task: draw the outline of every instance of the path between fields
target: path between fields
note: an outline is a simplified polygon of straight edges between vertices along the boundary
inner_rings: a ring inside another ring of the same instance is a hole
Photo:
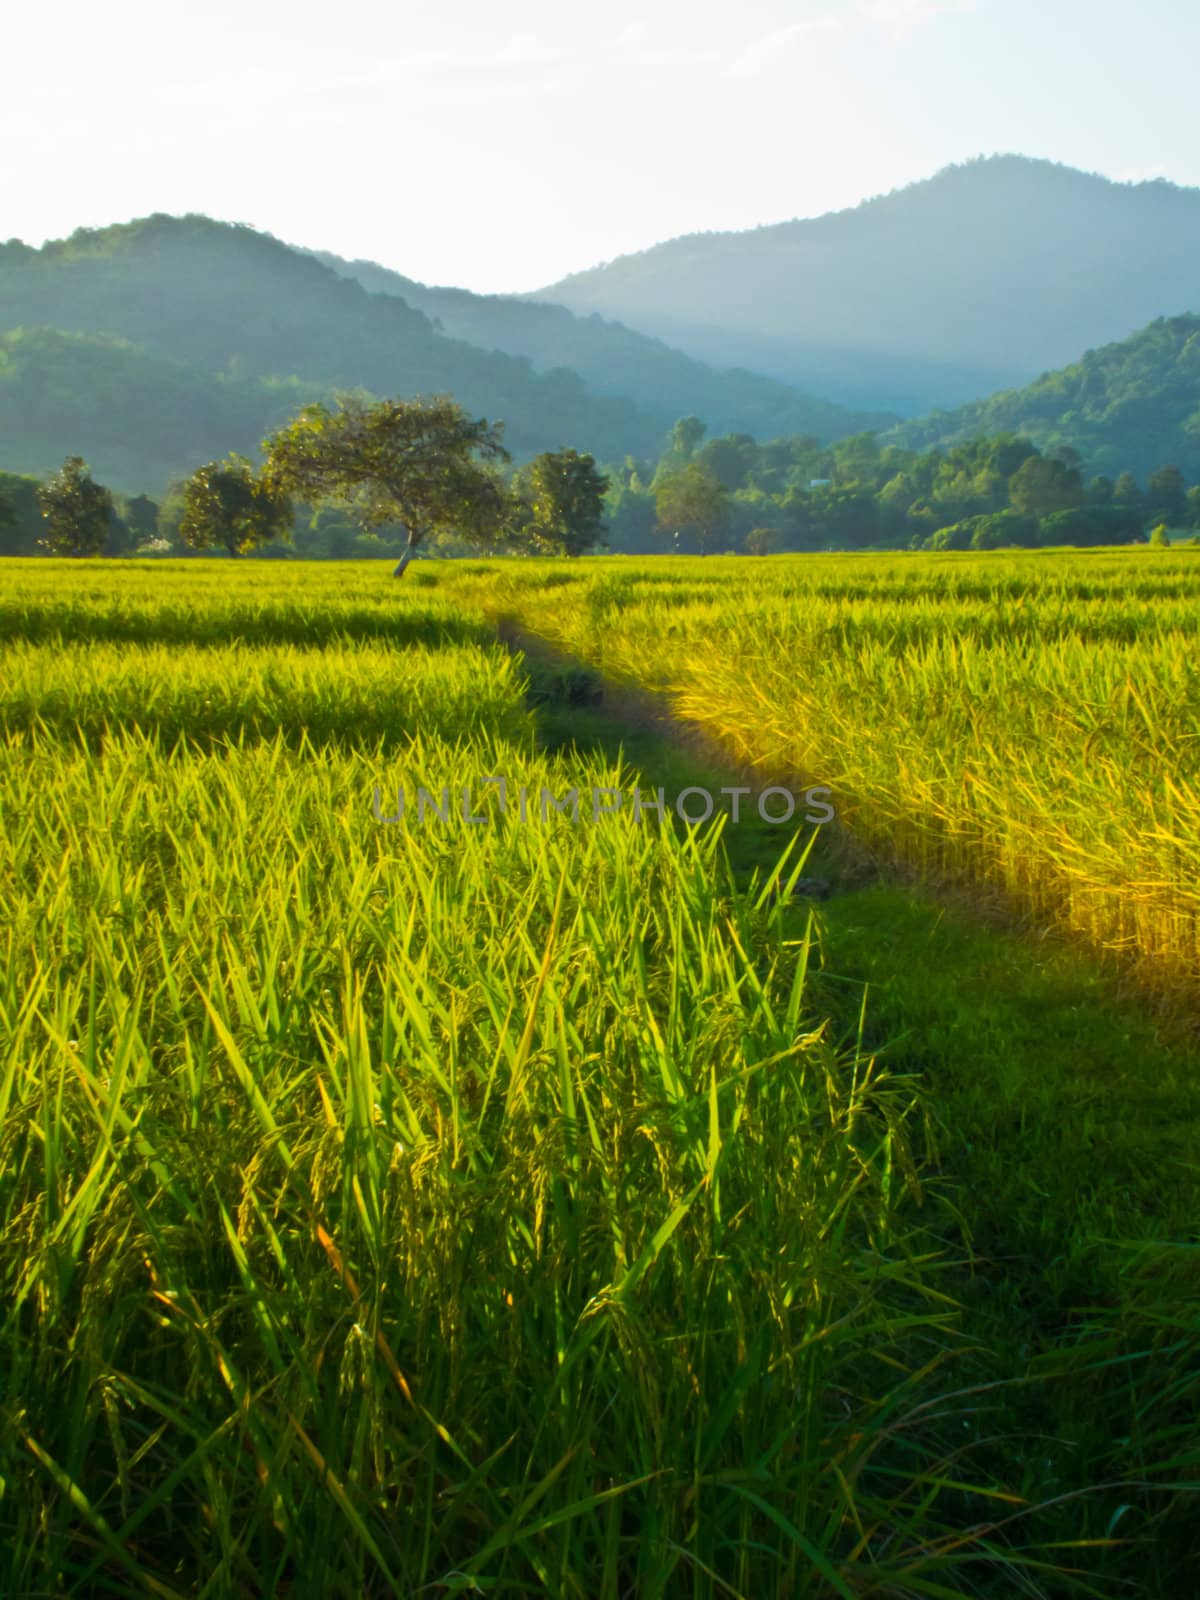
[[[981,888],[933,883],[871,852],[834,823],[821,829],[807,869],[820,882],[819,961],[811,970],[811,1001],[848,1046],[857,1038],[893,1072],[919,1086],[931,1132],[923,1168],[949,1206],[928,1206],[931,1245],[948,1259],[944,1289],[960,1303],[977,1351],[979,1381],[999,1384],[1012,1438],[1058,1437],[1064,1495],[1085,1493],[1101,1481],[1142,1477],[1146,1460],[1169,1438],[1179,1474],[1200,1457],[1196,1433],[1178,1415],[1200,1392],[1200,1310],[1180,1285],[1193,1277],[1200,1206],[1200,1060],[1193,1017],[1158,1008],[1076,944],[1041,927]],[[668,695],[617,683],[508,616],[497,623],[500,641],[525,657],[532,683],[560,691],[537,704],[539,729],[551,747],[618,751],[656,787],[674,758],[692,769],[684,783],[787,784],[787,776],[745,769],[713,733],[674,714]],[[774,865],[786,831],[757,825],[726,828],[725,845],[738,882]],[[1197,1506],[1184,1492],[1167,1546],[1188,1540]],[[1038,1382],[1030,1374],[1069,1373],[1089,1347],[1099,1352],[1085,1379]],[[1173,1596],[1175,1577],[1147,1575],[1146,1595]],[[562,677],[578,673],[576,699],[560,692]],[[1164,1326],[1175,1330],[1170,1351],[1160,1352]],[[809,912],[803,901],[795,909],[798,935]],[[1151,1498],[1145,1509],[1159,1511],[1169,1497]]]

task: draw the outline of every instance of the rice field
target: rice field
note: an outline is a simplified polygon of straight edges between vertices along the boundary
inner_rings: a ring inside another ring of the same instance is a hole
[[[496,642],[495,616],[516,615],[610,670],[661,687],[763,769],[818,773],[855,825],[935,866],[976,866],[1034,893],[1033,812],[988,856],[989,820],[1028,788],[1061,829],[1049,906],[1182,971],[1194,954],[1195,680],[1172,652],[1197,631],[1193,571],[1181,554],[1159,562],[1141,599],[1103,562],[1020,598],[1003,564],[850,570],[819,563],[673,563],[417,568],[401,589],[379,564],[6,562],[0,569],[0,902],[0,1594],[170,1597],[491,1595],[827,1597],[1105,1594],[1113,1531],[1140,1488],[1107,1482],[1054,1506],[1022,1449],[1001,1448],[962,1370],[973,1344],[951,1278],[966,1248],[927,1141],[923,1085],[876,1060],[858,1029],[836,1027],[813,986],[817,924],[787,893],[804,870],[810,832],[781,827],[774,866],[745,875],[731,867],[725,822],[522,820],[491,786],[480,823],[385,821],[398,787],[453,791],[495,773],[532,791],[653,785],[656,775],[540,739],[524,666]],[[1093,810],[1135,755],[1141,825]],[[1069,760],[1055,800],[1034,740],[1052,727]],[[1139,1476],[1165,1481],[1195,1441],[1173,1433]],[[1021,606],[1062,622],[1037,659]]]
[[[678,714],[717,735],[746,765],[820,781],[834,789],[840,821],[861,847],[945,881],[991,887],[1029,914],[1115,954],[1148,981],[1200,999],[1200,552],[1121,551],[1020,552],[989,556],[825,556],[757,561],[605,561],[577,568],[496,564],[492,575],[455,574],[439,581],[437,593],[475,594],[495,614],[508,613],[611,675],[665,692]]]

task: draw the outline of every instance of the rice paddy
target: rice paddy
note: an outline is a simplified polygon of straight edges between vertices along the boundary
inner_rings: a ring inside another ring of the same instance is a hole
[[[988,885],[1139,969],[1143,977],[1200,991],[1200,558],[1189,549],[1165,554],[1139,550],[925,557],[834,556],[760,562],[597,562],[577,574],[511,566],[498,578],[446,580],[442,594],[479,587],[485,604],[503,610],[607,672],[665,692],[679,715],[708,729],[754,768],[815,777],[834,788],[842,821],[861,844],[941,878]]]
[[[1028,909],[1133,967],[1179,1006],[1196,971],[1196,565],[1134,552],[1062,561],[967,560],[420,565],[401,587],[380,564],[7,562],[0,572],[0,893],[6,914],[0,941],[0,1593],[156,1596],[925,1596],[1183,1593],[1199,1473],[1194,1245],[1150,1182],[1145,1233],[1170,1256],[1139,1257],[1105,1317],[1068,1320],[1032,1352],[968,1294],[986,1196],[968,1216],[945,1155],[936,1083],[880,1037],[870,989],[835,992],[838,919],[793,894],[822,845],[805,826],[771,829],[767,855],[748,864],[725,817],[691,830],[668,817],[523,820],[492,785],[479,822],[420,827],[378,820],[375,793],[453,790],[496,773],[532,791],[659,785],[656,756],[549,738],[525,664],[497,642],[495,620],[514,616],[606,672],[658,690],[764,776],[819,778],[856,841],[949,882],[1001,886]],[[1036,1426],[1083,1398],[1112,1438],[1047,1446]]]

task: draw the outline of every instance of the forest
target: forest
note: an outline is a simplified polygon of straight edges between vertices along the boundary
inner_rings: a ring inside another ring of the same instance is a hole
[[[1003,391],[950,412],[940,411],[896,426],[886,435],[889,440],[915,449],[957,443],[990,433],[1017,432],[1049,451],[1067,446],[1088,462],[1092,472],[1118,475],[1125,469],[1147,478],[1165,462],[1175,462],[1192,482],[1200,479],[1200,315],[1163,317],[1124,340],[1089,351],[1078,361],[1042,376],[1023,389]]]
[[[805,436],[759,444],[743,434],[706,440],[702,422],[691,417],[676,424],[667,453],[655,464],[629,459],[611,470],[606,510],[610,548],[636,553],[677,549],[695,553],[732,549],[758,554],[780,551],[899,549],[949,550],[1122,544],[1138,540],[1159,525],[1178,530],[1200,527],[1200,488],[1188,485],[1180,469],[1167,463],[1140,482],[1131,472],[1087,476],[1078,453],[1065,446],[1043,453],[1028,438],[1002,433],[920,451],[889,443],[870,432],[826,445]]]

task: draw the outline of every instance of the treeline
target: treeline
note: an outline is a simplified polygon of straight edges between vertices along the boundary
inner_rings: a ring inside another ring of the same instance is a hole
[[[894,549],[954,550],[1122,544],[1200,527],[1200,486],[1190,486],[1175,465],[1159,466],[1143,484],[1129,472],[1085,478],[1078,456],[1067,446],[1043,454],[1030,440],[1006,433],[924,451],[904,449],[867,432],[829,445],[804,435],[761,444],[741,433],[707,440],[705,423],[692,416],[675,423],[666,451],[656,462],[629,457],[599,473],[574,451],[552,452],[505,477],[514,514],[487,547],[525,551],[558,547],[529,538],[533,503],[554,504],[548,519],[557,527],[566,514],[554,495],[584,494],[591,510],[564,547],[577,554],[599,540],[611,550],[633,554]],[[410,542],[403,521],[364,517],[344,498],[290,503],[284,537],[248,541],[259,553],[310,560],[400,555]],[[145,556],[203,554],[187,524],[188,482],[180,482],[164,497],[108,495],[103,511],[94,509],[89,553]],[[37,479],[0,473],[0,554],[33,555],[47,548],[43,488]],[[448,518],[430,531],[424,550],[452,557],[479,549],[479,540]],[[593,504],[603,492],[602,526],[598,526]]]
[[[144,494],[132,498],[110,492],[111,508],[105,517],[104,538],[92,552],[109,557],[186,557],[222,553],[219,546],[198,550],[186,541],[180,527],[186,511],[185,484],[179,483],[158,500]],[[400,525],[367,530],[343,505],[314,507],[299,505],[289,540],[264,543],[253,552],[262,558],[357,559],[375,556],[399,557],[406,543],[406,533]],[[37,497],[44,480],[0,472],[0,555],[48,555],[46,522]],[[445,553],[465,553],[467,545],[446,538],[438,542]]]
[[[1200,528],[1200,488],[1189,486],[1177,466],[1162,465],[1142,484],[1131,473],[1085,478],[1078,454],[1068,447],[1044,453],[1027,439],[1006,432],[924,452],[887,444],[871,432],[826,445],[807,435],[760,444],[741,433],[707,440],[705,424],[692,416],[675,424],[667,451],[656,463],[633,459],[606,468],[610,483],[605,507],[609,546],[627,552],[746,550],[752,552],[872,549],[984,550],[1010,546],[1101,545],[1138,541],[1160,525],[1173,530]]]
[[[120,498],[93,477],[84,458],[73,454],[46,481],[0,474],[0,547],[15,555],[38,552],[77,557],[223,552],[234,557],[265,550],[327,556],[398,553],[397,578],[421,548],[442,543],[442,554],[480,550],[577,555],[593,548],[600,536],[606,480],[592,456],[569,449],[544,452],[512,471],[513,457],[503,442],[503,425],[471,418],[451,395],[413,400],[343,396],[332,409],[316,401],[263,441],[261,467],[237,454],[199,466],[160,506],[148,497]]]

